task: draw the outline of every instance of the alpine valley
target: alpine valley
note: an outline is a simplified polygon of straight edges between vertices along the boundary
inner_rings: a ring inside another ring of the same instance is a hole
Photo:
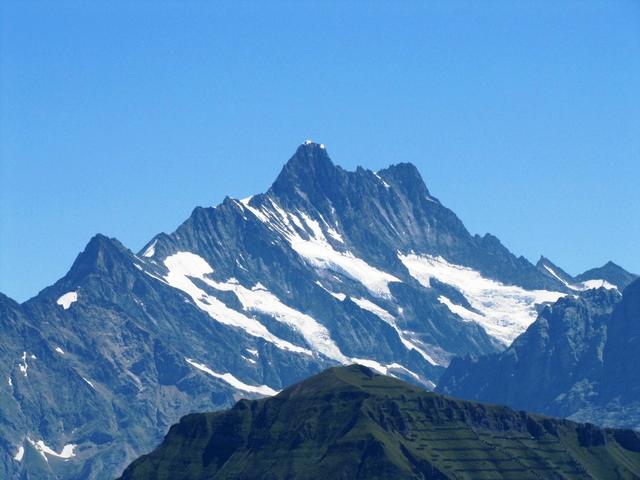
[[[100,479],[117,477],[134,459],[158,446],[170,426],[188,413],[226,409],[242,398],[268,397],[330,367],[356,363],[432,391],[443,377],[442,390],[456,395],[511,404],[520,408],[621,426],[639,426],[634,397],[619,393],[627,380],[638,383],[639,280],[612,262],[573,277],[543,257],[536,265],[509,252],[494,235],[471,235],[457,216],[429,192],[415,166],[401,163],[376,172],[360,168],[351,173],[333,164],[323,145],[307,142],[300,146],[267,192],[240,201],[228,197],[217,207],[197,208],[174,233],[156,235],[136,254],[116,240],[99,234],[92,238],[63,278],[22,304],[0,294],[0,478]],[[183,421],[184,428],[199,429],[195,422],[216,423],[215,417]],[[551,426],[564,432],[578,427],[564,423]],[[544,392],[536,385],[548,378],[553,380]],[[521,417],[516,429],[526,429],[527,418]],[[596,429],[598,438],[616,436]],[[617,414],[604,415],[614,405]]]

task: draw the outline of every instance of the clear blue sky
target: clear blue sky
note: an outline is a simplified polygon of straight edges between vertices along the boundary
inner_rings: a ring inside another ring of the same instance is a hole
[[[307,137],[326,144],[333,161],[349,169],[361,165],[374,170],[402,160],[416,163],[432,193],[454,210],[473,233],[493,232],[514,252],[535,261],[543,253],[574,274],[610,259],[640,273],[640,1],[515,2],[267,2],[244,3],[230,2],[30,2],[2,1],[0,32],[0,291],[23,301],[64,275],[78,253],[96,231],[116,237],[135,252],[158,231],[173,231],[197,205],[215,205],[227,195],[241,197],[266,190],[297,145]]]

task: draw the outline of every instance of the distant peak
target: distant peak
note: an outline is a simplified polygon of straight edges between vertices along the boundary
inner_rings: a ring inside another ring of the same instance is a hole
[[[116,238],[111,238],[103,234],[99,233],[96,234],[90,239],[85,248],[85,252],[89,252],[104,249],[115,248],[119,249],[124,248],[120,242]]]
[[[279,193],[290,192],[294,191],[296,187],[306,191],[310,188],[314,189],[319,181],[321,183],[333,180],[339,169],[332,162],[323,144],[316,143],[310,140],[307,140],[299,146],[294,154],[285,165],[271,189]]]
[[[131,254],[117,239],[108,237],[102,234],[96,234],[88,243],[83,251],[77,257],[67,275],[78,276],[82,276],[97,270],[109,271],[114,263],[131,255]]]
[[[288,163],[290,163],[293,161],[316,156],[319,158],[329,158],[325,148],[324,144],[317,143],[310,140],[305,140],[297,149],[293,156],[291,158]]]
[[[545,266],[553,268],[554,268],[558,267],[551,260],[543,255],[541,255],[537,263],[536,262],[536,266],[541,267],[545,267]]]
[[[325,149],[325,148],[324,144],[320,144],[316,143],[309,139],[306,139],[301,146],[302,147],[309,147],[316,148]]]
[[[390,166],[377,172],[379,176],[393,184],[398,185],[405,191],[414,193],[422,196],[431,197],[425,183],[416,166],[411,163],[404,162],[396,164]]]

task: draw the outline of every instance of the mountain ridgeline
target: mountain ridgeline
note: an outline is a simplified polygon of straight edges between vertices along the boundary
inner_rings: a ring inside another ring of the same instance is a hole
[[[307,141],[298,148],[268,191],[240,201],[227,197],[218,207],[198,208],[172,233],[155,235],[136,255],[115,239],[100,234],[91,239],[64,277],[21,305],[0,294],[0,369],[0,478],[94,479],[116,477],[127,464],[159,443],[169,427],[185,414],[231,407],[238,399],[271,395],[329,367],[357,363],[432,390],[453,358],[499,354],[535,320],[540,310],[568,294],[578,295],[596,285],[621,291],[633,276],[609,264],[578,277],[553,275],[547,267],[513,255],[494,235],[471,235],[457,216],[430,193],[414,165],[400,164],[375,172],[361,168],[349,172],[332,163],[324,146]]]
[[[162,443],[155,451],[138,459],[125,470],[120,480],[170,479],[174,480],[255,479],[406,479],[631,479],[640,477],[640,434],[630,430],[613,430],[518,412],[508,408],[452,399],[425,391],[402,381],[376,374],[365,367],[355,365],[329,369],[266,400],[243,400],[227,411],[189,415],[173,426]]]

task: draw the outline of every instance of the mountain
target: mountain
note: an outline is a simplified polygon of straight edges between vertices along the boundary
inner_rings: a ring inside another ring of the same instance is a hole
[[[625,289],[622,296],[615,290],[600,289],[587,291],[577,296],[567,296],[544,309],[537,320],[503,352],[476,358],[454,359],[440,381],[437,391],[469,399],[509,405],[516,408],[611,426],[640,428],[640,376],[637,366],[640,361],[640,280],[636,280]]]
[[[627,271],[623,268],[610,261],[601,267],[591,269],[574,277],[569,274],[542,255],[536,266],[542,273],[551,279],[558,280],[571,290],[580,291],[601,287],[623,291],[629,284],[635,280],[638,276]]]
[[[157,234],[136,255],[115,239],[99,234],[92,238],[65,276],[23,304],[1,297],[0,384],[0,478],[113,478],[132,460],[158,443],[170,425],[186,413],[230,407],[238,398],[271,395],[332,365],[358,363],[432,389],[453,357],[487,355],[503,350],[534,321],[542,306],[574,291],[560,280],[546,274],[522,257],[515,257],[494,235],[470,235],[459,218],[431,194],[414,165],[400,164],[375,172],[361,168],[349,172],[332,163],[323,145],[307,142],[298,148],[267,192],[240,201],[228,197],[217,207],[197,207],[175,232]]]
[[[392,479],[566,478],[638,478],[640,474],[640,434],[629,430],[607,430],[590,425],[532,415],[507,408],[457,400],[431,393],[396,379],[376,374],[366,367],[350,366],[330,369],[267,399],[250,401],[243,400],[227,411],[188,415],[172,427],[162,443],[155,451],[138,459],[124,471],[121,480],[157,478],[186,479],[275,479],[296,478]]]
[[[620,291],[621,291],[634,281],[638,276],[627,271],[623,268],[610,261],[601,267],[588,270],[583,273],[576,276],[576,282],[584,282],[604,280],[609,283],[617,286]]]

